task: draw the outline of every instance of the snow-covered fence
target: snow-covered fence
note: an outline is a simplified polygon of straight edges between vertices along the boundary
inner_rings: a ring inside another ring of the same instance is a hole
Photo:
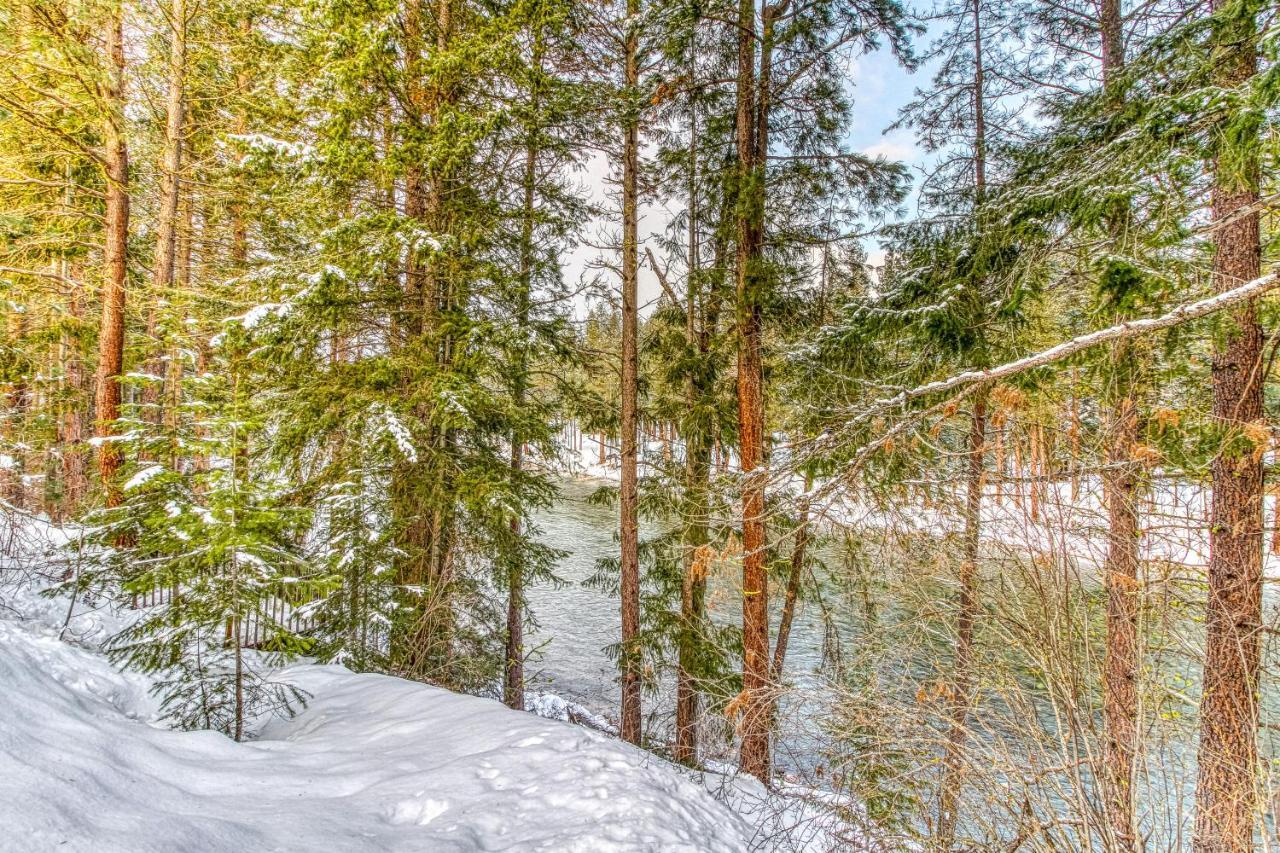
[[[310,605],[319,600],[320,595],[314,594],[297,604],[290,604],[284,597],[273,595],[263,600],[257,610],[240,621],[240,641],[242,646],[249,648],[262,648],[269,645],[276,637],[277,628],[282,628],[290,634],[299,635],[305,634],[316,627],[318,620],[316,607]]]
[[[265,648],[276,639],[279,628],[293,635],[303,635],[315,629],[318,623],[318,608],[314,606],[323,596],[318,586],[303,581],[284,584],[260,601],[257,609],[240,620],[239,633],[240,644],[247,648]],[[137,609],[167,605],[181,594],[175,586],[163,586],[132,595],[132,608]],[[232,640],[234,628],[229,619],[226,632],[227,642]]]

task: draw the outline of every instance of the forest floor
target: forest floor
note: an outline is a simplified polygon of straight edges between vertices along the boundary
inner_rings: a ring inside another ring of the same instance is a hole
[[[114,668],[98,648],[130,615],[78,604],[68,623],[68,599],[41,597],[39,573],[12,565],[0,569],[0,827],[0,850],[143,851],[318,850],[707,851],[848,849],[849,832],[816,791],[769,794],[756,782],[726,773],[692,773],[590,728],[513,711],[493,700],[463,695],[397,678],[302,662],[274,671],[271,678],[293,684],[310,695],[294,718],[273,717],[252,721],[252,737],[241,743],[211,731],[181,732],[164,727],[150,678]],[[534,710],[558,716],[565,709],[544,694]]]

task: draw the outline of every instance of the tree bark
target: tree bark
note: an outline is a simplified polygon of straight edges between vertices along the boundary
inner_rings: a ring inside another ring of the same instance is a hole
[[[738,333],[737,378],[739,449],[742,478],[742,553],[743,715],[740,724],[740,768],[768,785],[771,778],[771,760],[769,708],[771,687],[770,676],[765,524],[764,519],[764,480],[756,470],[763,464],[764,423],[761,290],[763,286],[763,164],[759,158],[756,65],[756,29],[754,0],[739,0],[736,114],[737,191],[736,218],[737,243],[735,264]]]
[[[234,269],[241,272],[248,264],[248,232],[244,214],[247,202],[245,188],[242,181],[237,183],[229,209],[231,221],[231,259]],[[242,62],[237,71],[237,96],[241,99],[248,98],[250,87],[252,83],[247,62]],[[245,134],[248,127],[247,108],[241,103],[236,105],[233,127],[237,135]],[[247,51],[253,30],[253,23],[251,17],[245,16],[239,20],[238,25],[240,36],[243,41],[242,48]]]
[[[161,171],[160,204],[157,218],[156,239],[152,275],[152,303],[148,311],[146,344],[150,351],[145,370],[149,377],[159,377],[164,369],[159,358],[165,347],[155,340],[160,323],[160,307],[163,301],[170,300],[176,264],[178,210],[181,187],[180,177],[185,109],[184,87],[185,83],[187,9],[185,0],[172,0],[170,10],[171,40],[168,70],[165,137]],[[162,403],[164,383],[153,378],[144,384],[141,398],[143,415],[149,421],[157,424],[162,421]]]
[[[87,395],[85,366],[82,356],[78,332],[73,334],[63,329],[60,342],[64,380],[59,429],[62,458],[62,497],[57,513],[58,521],[75,516],[88,490],[85,437]],[[68,315],[78,330],[84,318],[84,298],[76,275],[76,283],[69,284],[67,295]],[[69,277],[66,273],[67,264],[64,258],[62,262],[64,282]]]
[[[981,510],[986,436],[986,391],[982,390],[975,396],[969,434],[967,490],[964,520],[962,561],[960,566],[956,634],[950,702],[950,724],[944,758],[944,774],[941,788],[938,821],[939,848],[946,850],[954,844],[964,772],[964,754],[968,731],[967,724],[974,686],[973,647],[979,600],[979,577],[978,562],[980,554]]]
[[[638,121],[629,104],[623,126],[622,173],[622,342],[621,401],[621,483],[620,506],[621,545],[622,698],[621,707],[621,737],[629,742],[639,744],[641,740],[641,663],[638,642],[640,619],[638,542],[637,425],[638,388],[637,293],[638,257]],[[641,10],[639,0],[628,0],[624,55],[624,83],[628,99],[635,97],[639,78],[637,26],[635,19]]]
[[[963,550],[959,581],[959,593],[949,731],[944,755],[942,784],[940,789],[937,832],[940,848],[949,850],[954,843],[963,781],[968,718],[974,683],[972,656],[974,629],[979,603],[979,574],[978,565],[981,529],[981,507],[985,462],[987,389],[980,389],[974,399],[970,432]],[[973,94],[975,207],[983,203],[986,187],[986,143],[985,78],[981,0],[973,0],[974,90]]]
[[[683,538],[683,573],[681,595],[681,625],[678,652],[675,740],[673,756],[677,762],[691,766],[697,763],[700,698],[695,674],[705,615],[707,520],[706,492],[710,470],[710,444],[707,426],[698,415],[705,391],[703,385],[709,341],[709,328],[704,314],[699,332],[700,297],[702,287],[699,233],[699,133],[696,92],[697,17],[690,24],[689,66],[693,84],[688,96],[690,129],[687,192],[688,196],[686,310],[685,341],[690,366],[684,376],[685,418],[681,429],[684,439],[686,491]]]
[[[536,214],[537,158],[540,146],[541,75],[543,71],[543,48],[541,20],[533,22],[530,86],[530,125],[526,128],[525,155],[522,182],[522,208],[516,318],[521,337],[513,380],[513,397],[516,411],[520,413],[525,403],[527,384],[528,360],[523,341],[528,326],[534,261],[534,222]],[[524,579],[523,555],[517,543],[517,553],[513,554],[508,574],[507,644],[504,676],[504,702],[514,710],[524,710],[525,680],[524,676],[523,607]],[[518,479],[523,468],[524,437],[516,430],[511,437],[511,465],[514,477]],[[517,541],[522,531],[520,519],[514,518],[511,525]]]
[[[1106,627],[1106,657],[1104,671],[1104,771],[1102,779],[1106,810],[1115,846],[1126,851],[1136,849],[1133,790],[1138,731],[1138,682],[1140,659],[1138,623],[1139,516],[1137,502],[1141,472],[1133,454],[1138,442],[1139,415],[1135,392],[1137,365],[1127,342],[1113,348],[1110,409],[1107,440],[1107,464],[1102,476],[1108,515],[1108,551],[1103,573],[1107,594]]]
[[[9,412],[0,420],[0,438],[5,439],[0,445],[0,450],[6,446],[12,451],[10,464],[0,467],[0,499],[19,509],[24,509],[26,501],[24,482],[24,473],[26,469],[26,454],[22,448],[22,430],[26,425],[31,393],[24,372],[18,375],[9,386],[7,395]],[[20,348],[26,331],[26,312],[13,310],[8,317],[8,327],[5,331],[12,347]]]
[[[1248,428],[1264,434],[1262,387],[1262,334],[1255,302],[1234,310],[1224,336],[1216,342],[1212,366],[1212,415],[1227,435],[1213,462],[1206,642],[1198,756],[1197,807],[1194,846],[1199,851],[1250,851],[1257,810],[1259,660],[1261,643],[1263,444],[1248,437]],[[1258,202],[1259,166],[1256,139],[1234,140],[1235,151],[1220,151],[1214,166],[1212,213],[1214,221],[1230,220],[1217,232],[1213,268],[1213,287],[1219,293],[1260,276],[1259,214],[1237,215]],[[1253,6],[1245,4],[1219,34],[1213,53],[1218,85],[1232,88],[1251,78],[1257,69],[1257,37]],[[1230,7],[1224,0],[1214,0],[1215,12]]]
[[[1102,479],[1108,515],[1108,551],[1104,567],[1104,579],[1107,595],[1103,714],[1104,724],[1103,770],[1101,777],[1104,805],[1114,847],[1128,852],[1137,849],[1133,788],[1138,750],[1138,711],[1141,650],[1138,631],[1139,562],[1140,558],[1138,499],[1141,471],[1136,456],[1140,425],[1139,398],[1142,360],[1133,341],[1118,341],[1111,350],[1107,407],[1106,464]],[[1117,79],[1124,67],[1123,26],[1120,0],[1101,0],[1099,21],[1104,88],[1116,91]],[[1126,210],[1119,210],[1110,223],[1112,251],[1118,251]]]
[[[771,673],[775,683],[779,683],[783,674],[791,629],[799,596],[810,537],[809,499],[807,494],[812,485],[812,475],[806,474],[804,480],[804,493],[799,500],[799,508],[788,577],[774,650]]]
[[[117,506],[122,498],[115,477],[123,456],[113,438],[120,411],[123,359],[129,213],[128,181],[129,177],[128,151],[125,136],[123,6],[118,0],[112,6],[106,25],[107,60],[109,65],[105,88],[104,156],[106,184],[104,270],[95,399],[96,435],[102,440],[99,452],[99,471],[108,506]]]

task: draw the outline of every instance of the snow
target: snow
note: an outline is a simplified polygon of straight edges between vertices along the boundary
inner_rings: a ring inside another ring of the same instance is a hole
[[[229,134],[230,139],[239,142],[249,149],[250,154],[242,160],[242,165],[254,156],[277,156],[289,159],[307,160],[314,155],[314,149],[308,144],[279,139],[260,133]]]
[[[142,468],[132,475],[129,479],[122,487],[123,491],[128,492],[140,487],[155,477],[165,472],[166,469],[162,466],[153,464]]]
[[[408,428],[403,424],[392,410],[382,405],[375,405],[372,411],[375,421],[375,426],[380,427],[382,432],[391,437],[401,455],[407,462],[416,463],[418,459],[412,435]]]
[[[120,624],[119,617],[98,609],[72,619],[66,642],[58,635],[67,602],[37,598],[26,583],[8,586],[0,629],[0,760],[0,850],[137,851],[349,850],[514,851],[738,851],[750,849],[753,829],[705,788],[665,761],[591,729],[512,711],[501,704],[383,675],[357,674],[338,666],[295,664],[275,674],[312,695],[296,718],[261,721],[255,739],[240,744],[213,732],[179,732],[160,727],[146,677],[117,671],[94,647]]]
[[[272,318],[283,318],[292,310],[292,306],[286,303],[265,303],[251,308],[244,314],[230,319],[226,322],[237,322],[244,330],[253,330],[265,320]]]

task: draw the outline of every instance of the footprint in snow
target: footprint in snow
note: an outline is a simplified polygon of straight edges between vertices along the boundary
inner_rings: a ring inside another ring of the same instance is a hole
[[[391,808],[387,818],[389,823],[400,825],[405,824],[415,824],[419,826],[425,826],[444,814],[450,806],[447,801],[426,798],[404,800],[397,803]]]

